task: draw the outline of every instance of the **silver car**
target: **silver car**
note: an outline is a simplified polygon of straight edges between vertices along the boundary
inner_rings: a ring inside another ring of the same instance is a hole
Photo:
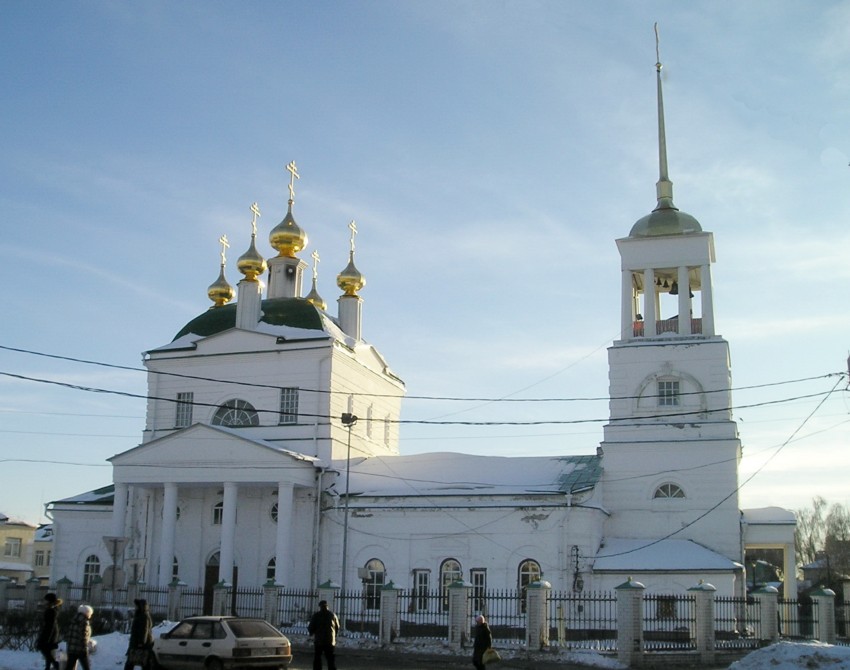
[[[290,641],[275,628],[263,619],[226,616],[198,616],[185,619],[154,641],[155,668],[170,670],[222,670],[236,668],[260,668],[283,669],[292,662]]]

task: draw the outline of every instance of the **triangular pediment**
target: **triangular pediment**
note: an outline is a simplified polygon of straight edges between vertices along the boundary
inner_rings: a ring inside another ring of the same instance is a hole
[[[247,482],[266,482],[289,481],[310,486],[314,477],[316,458],[281,448],[265,441],[242,436],[237,429],[201,424],[194,425],[142,444],[108,459],[114,466],[114,481],[139,483],[172,481],[191,482],[222,481]]]

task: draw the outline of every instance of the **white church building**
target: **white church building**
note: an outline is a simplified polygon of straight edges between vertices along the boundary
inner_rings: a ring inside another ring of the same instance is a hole
[[[796,597],[793,513],[777,508],[741,511],[737,492],[741,444],[732,411],[729,346],[715,324],[712,285],[715,237],[674,205],[667,166],[660,68],[657,64],[660,169],[656,208],[616,241],[621,259],[620,337],[609,346],[609,415],[601,445],[588,455],[497,457],[455,453],[403,454],[398,429],[405,386],[374,346],[364,340],[361,290],[366,282],[355,265],[355,228],[352,224],[349,262],[336,279],[341,291],[334,316],[317,292],[314,258],[312,290],[303,294],[307,234],[293,218],[295,163],[287,213],[269,234],[269,261],[257,248],[256,207],[250,246],[235,264],[243,277],[234,290],[225,279],[225,239],[222,245],[221,273],[207,293],[214,305],[177,330],[175,338],[144,353],[149,395],[142,443],[112,457],[112,483],[104,488],[48,504],[55,528],[51,583],[64,577],[85,584],[114,564],[117,577],[165,586],[177,577],[192,588],[222,582],[255,588],[271,580],[286,587],[311,588],[328,581],[369,592],[385,582],[416,591],[439,588],[461,577],[477,588],[521,589],[542,576],[557,589],[607,590],[633,577],[655,592],[680,592],[704,580],[728,597],[745,593],[744,554],[748,548],[784,549],[785,598]]]

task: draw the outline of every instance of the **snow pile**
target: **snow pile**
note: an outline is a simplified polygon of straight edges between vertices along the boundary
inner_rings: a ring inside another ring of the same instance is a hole
[[[730,666],[729,670],[762,670],[767,667],[773,670],[815,670],[822,668],[832,670],[850,670],[850,647],[836,646],[813,642],[809,643],[799,643],[781,642],[753,652]]]

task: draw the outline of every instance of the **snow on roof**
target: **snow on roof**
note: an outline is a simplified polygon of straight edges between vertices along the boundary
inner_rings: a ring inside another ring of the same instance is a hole
[[[705,571],[723,571],[738,570],[742,568],[741,564],[734,561],[690,540],[670,539],[663,540],[610,538],[606,540],[604,546],[598,551],[593,568],[594,572],[604,572]]]
[[[352,495],[373,496],[418,496],[562,494],[587,490],[593,487],[599,479],[601,472],[598,456],[542,457],[507,457],[481,456],[457,453],[439,452],[405,456],[375,457],[351,461],[350,476],[350,490]],[[344,473],[346,469],[346,459],[334,460],[334,468]],[[342,492],[339,481],[335,486],[337,491]]]
[[[44,524],[38,528],[34,536],[34,541],[52,541],[53,537],[53,524]]]
[[[48,504],[92,505],[111,505],[114,501],[114,484],[110,485],[74,496],[56,501],[52,501]]]
[[[796,517],[793,511],[778,507],[770,507],[747,509],[742,510],[742,517],[743,521],[750,525],[761,524],[778,524],[783,525],[792,524],[796,524]]]
[[[16,571],[21,572],[33,572],[32,566],[28,564],[19,562],[5,561],[0,561],[0,570]]]

